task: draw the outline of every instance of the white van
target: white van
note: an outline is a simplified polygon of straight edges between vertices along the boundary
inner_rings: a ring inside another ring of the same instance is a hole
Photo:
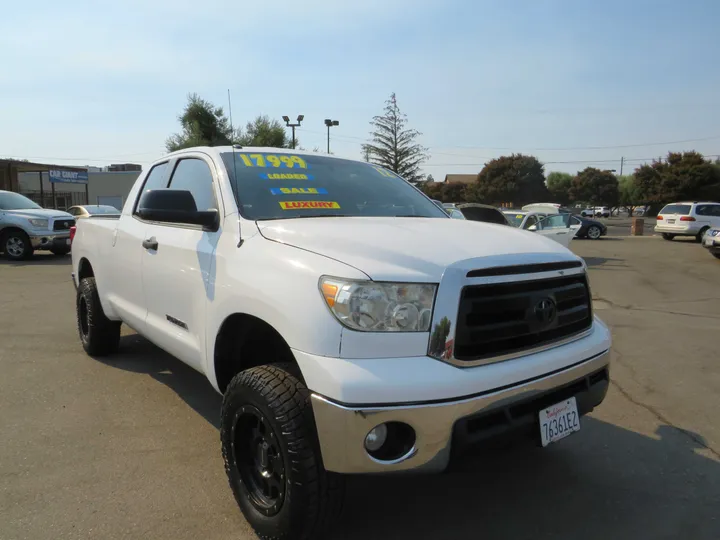
[[[680,202],[666,205],[657,216],[657,222],[653,232],[660,233],[665,240],[671,240],[676,236],[694,236],[699,243],[706,231],[712,227],[720,227],[720,203],[714,202]]]

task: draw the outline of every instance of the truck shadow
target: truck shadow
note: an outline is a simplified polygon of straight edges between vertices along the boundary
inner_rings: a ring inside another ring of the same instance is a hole
[[[452,472],[440,476],[352,477],[348,482],[344,518],[334,539],[357,540],[368,538],[549,539],[606,539],[671,538],[720,539],[720,463],[697,454],[699,437],[662,424],[655,433],[657,439],[638,434],[591,417],[584,417],[581,432],[545,450],[520,444],[478,453]]]
[[[106,358],[98,358],[98,360],[109,366],[127,371],[147,375],[171,389],[194,410],[210,424],[219,429],[222,398],[209,383],[206,377],[154,345],[144,338],[136,334],[121,336],[120,349],[118,353]]]
[[[595,539],[682,538],[717,540],[720,536],[720,456],[716,460],[698,453],[712,454],[700,435],[666,425],[660,425],[652,436],[642,435],[592,417],[583,417],[581,432],[543,450],[524,442],[492,445],[462,460],[442,475],[348,476],[344,513],[332,540],[399,539],[568,539]],[[135,334],[122,337],[120,352],[103,362],[112,367],[147,375],[173,390],[179,397],[209,423],[218,429],[222,397],[210,386],[205,377]]]

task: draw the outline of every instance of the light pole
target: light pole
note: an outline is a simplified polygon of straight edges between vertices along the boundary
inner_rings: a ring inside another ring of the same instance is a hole
[[[327,127],[327,152],[329,155],[330,151],[330,127],[339,125],[339,121],[337,120],[325,119],[324,122]]]
[[[292,128],[292,148],[295,149],[295,128],[300,126],[304,118],[304,115],[297,115],[297,123],[290,123],[290,120],[288,116],[284,116],[282,117],[288,127]]]

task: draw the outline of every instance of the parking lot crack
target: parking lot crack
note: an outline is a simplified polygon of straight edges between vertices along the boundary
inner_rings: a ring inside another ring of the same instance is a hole
[[[654,407],[640,401],[635,398],[615,380],[611,379],[610,383],[629,401],[635,405],[647,411],[654,416],[657,420],[671,427],[688,438],[694,443],[710,452],[716,459],[720,460],[720,452],[708,445],[703,438],[696,434],[690,432],[678,426],[671,421],[660,411]]]

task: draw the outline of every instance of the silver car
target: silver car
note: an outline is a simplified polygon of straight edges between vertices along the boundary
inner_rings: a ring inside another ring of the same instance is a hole
[[[702,241],[702,245],[716,258],[720,259],[720,227],[714,227],[707,230],[704,235]]]

